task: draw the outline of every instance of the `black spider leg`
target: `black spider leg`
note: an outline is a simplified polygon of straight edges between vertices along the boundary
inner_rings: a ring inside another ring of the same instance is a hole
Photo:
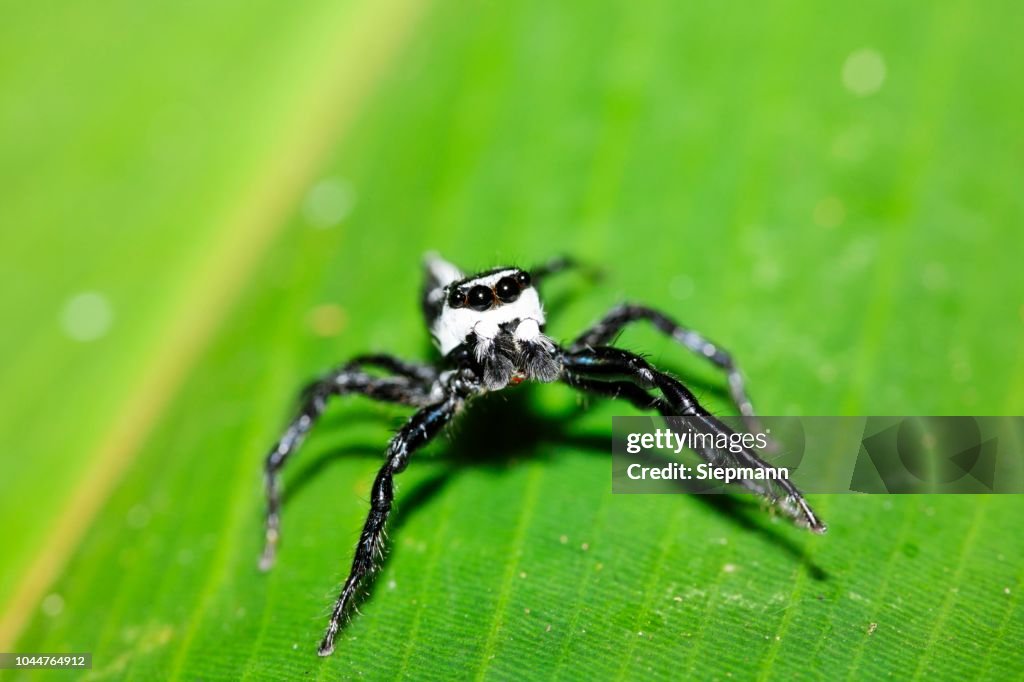
[[[336,636],[353,603],[363,580],[376,569],[383,552],[385,525],[391,510],[394,494],[392,477],[406,468],[409,457],[414,451],[428,442],[454,417],[469,393],[457,381],[444,386],[446,395],[441,401],[423,408],[414,414],[391,440],[386,453],[386,461],[377,474],[372,488],[370,500],[371,507],[357,546],[350,573],[333,608],[327,629],[318,650],[320,656],[330,655],[334,649]]]
[[[663,399],[652,395],[636,384],[626,381],[611,381],[588,378],[581,373],[566,368],[562,375],[562,381],[572,387],[581,391],[614,399],[621,398],[627,400],[639,409],[644,410],[654,409],[663,414],[672,414],[671,406]]]
[[[558,274],[570,270],[578,270],[582,271],[584,275],[591,279],[600,279],[604,273],[599,269],[595,267],[584,264],[568,256],[558,256],[544,263],[530,269],[529,272],[534,284],[538,284],[551,275]]]
[[[623,378],[644,391],[656,388],[665,399],[650,405],[666,416],[676,415],[693,417],[707,434],[730,436],[733,432],[701,406],[695,396],[678,380],[656,369],[641,357],[617,348],[601,346],[562,353],[566,382],[590,389],[593,385],[581,384],[581,379],[610,381],[614,386],[622,383]],[[794,521],[818,533],[825,533],[826,527],[818,518],[800,492],[786,478],[760,480],[743,480],[736,482],[775,504]],[[698,450],[698,454],[716,467],[729,463],[760,469],[775,468],[748,449],[735,453],[716,449]],[[621,395],[637,404],[642,398],[639,393],[625,392],[620,389]]]
[[[579,336],[570,347],[573,351],[609,344],[624,327],[631,323],[642,320],[649,320],[658,330],[726,372],[731,397],[749,430],[753,432],[763,431],[757,419],[750,399],[746,392],[743,377],[729,353],[700,334],[677,323],[666,315],[652,308],[637,305],[625,304],[613,309],[592,327]]]
[[[353,370],[361,369],[366,366],[375,366],[398,375],[428,383],[435,381],[438,377],[438,371],[431,365],[410,362],[385,354],[368,354],[358,356],[347,363],[342,369]]]
[[[289,458],[297,449],[324,410],[330,396],[355,394],[382,401],[420,407],[430,402],[429,395],[435,372],[432,368],[412,364],[384,355],[361,356],[306,386],[301,394],[299,410],[280,439],[271,450],[265,460],[265,483],[267,502],[265,525],[265,544],[259,563],[261,570],[267,571],[273,566],[280,537],[280,513],[281,495],[280,472]],[[364,365],[375,365],[399,374],[394,377],[377,377],[359,370]]]
[[[535,283],[549,276],[560,272],[578,267],[578,263],[572,258],[565,256],[558,256],[540,265],[534,267],[529,270],[530,274]]]

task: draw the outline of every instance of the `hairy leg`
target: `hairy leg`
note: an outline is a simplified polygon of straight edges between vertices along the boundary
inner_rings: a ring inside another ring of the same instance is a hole
[[[615,387],[626,381],[632,383],[641,393],[619,388],[619,394],[637,404],[643,401],[642,393],[656,389],[665,399],[651,405],[665,416],[692,416],[705,433],[730,436],[733,432],[701,406],[697,399],[681,382],[652,366],[640,356],[617,348],[600,346],[563,353],[563,361],[569,382],[575,377],[576,385],[593,389],[593,384],[580,383],[580,378],[593,382],[606,382]],[[798,490],[786,478],[760,481],[745,480],[738,482],[749,490],[768,499],[796,522],[818,533],[825,533],[826,527],[817,517]],[[733,464],[760,469],[774,468],[750,449],[744,448],[737,453],[713,449],[697,450],[698,454],[715,466]]]
[[[310,384],[302,391],[300,408],[282,436],[266,457],[264,469],[267,504],[265,524],[265,546],[258,565],[263,570],[269,570],[273,566],[280,537],[280,502],[281,496],[280,471],[291,456],[295,452],[324,410],[330,396],[360,395],[377,400],[419,407],[429,402],[430,382],[417,375],[420,369],[388,356],[367,356],[356,360]],[[361,371],[357,368],[367,364],[382,366],[399,374],[393,377],[377,377]]]
[[[578,337],[571,347],[573,351],[609,344],[630,323],[645,320],[651,322],[657,329],[722,370],[726,373],[731,397],[749,430],[760,431],[751,401],[745,390],[743,377],[729,353],[700,334],[679,324],[663,313],[649,307],[627,304],[616,307],[597,323]]]
[[[409,362],[388,354],[366,354],[354,358],[342,367],[352,371],[361,370],[368,366],[380,368],[399,376],[426,383],[430,383],[436,380],[438,376],[437,368],[427,364]]]
[[[405,469],[409,457],[414,451],[428,442],[452,419],[464,401],[464,397],[450,390],[446,397],[439,403],[423,408],[413,415],[392,440],[387,450],[386,461],[379,471],[373,485],[370,498],[370,509],[359,540],[349,575],[337,599],[331,614],[327,629],[318,650],[320,656],[331,655],[335,646],[335,639],[343,621],[351,609],[362,582],[375,571],[384,552],[384,528],[391,511],[394,494],[393,480],[395,475]]]

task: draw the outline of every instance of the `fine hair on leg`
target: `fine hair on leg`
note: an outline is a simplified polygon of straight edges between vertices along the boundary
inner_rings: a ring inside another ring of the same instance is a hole
[[[730,396],[743,418],[748,429],[755,432],[762,431],[751,401],[746,391],[743,377],[729,352],[697,332],[679,324],[667,315],[655,309],[641,305],[623,304],[612,309],[598,322],[579,336],[571,346],[571,350],[576,351],[591,347],[607,345],[628,325],[638,321],[648,321],[658,330],[726,373]]]
[[[681,382],[654,367],[640,356],[617,348],[600,346],[563,354],[563,362],[568,373],[592,380],[602,380],[618,384],[627,379],[644,391],[654,389],[663,395],[664,401],[651,405],[665,416],[690,416],[707,434],[731,436],[733,433],[727,426],[708,412]],[[826,527],[817,517],[798,490],[786,478],[759,480],[742,480],[737,483],[769,500],[794,521],[818,533],[825,533]],[[713,466],[719,467],[728,464],[738,464],[758,469],[774,469],[749,448],[743,448],[736,453],[714,448],[702,448],[695,451]],[[633,401],[643,400],[639,393],[631,392],[621,394]]]
[[[267,504],[265,522],[265,545],[259,561],[260,569],[266,571],[273,567],[280,538],[280,516],[281,492],[280,473],[292,454],[296,451],[325,409],[329,398],[333,396],[359,395],[376,400],[419,407],[429,401],[430,384],[418,376],[407,373],[392,377],[377,377],[361,371],[356,367],[363,364],[382,364],[389,368],[411,367],[401,361],[387,356],[371,356],[371,362],[358,359],[307,385],[301,394],[300,407],[280,439],[265,458],[264,473]]]
[[[332,610],[327,628],[318,650],[319,656],[328,656],[333,652],[338,631],[352,609],[364,580],[378,568],[384,553],[384,529],[391,511],[394,497],[393,477],[407,466],[409,457],[414,451],[428,442],[452,419],[463,403],[463,397],[451,391],[441,402],[421,409],[412,416],[393,438],[386,453],[386,460],[375,478],[370,497],[370,509],[358,542],[350,571]]]

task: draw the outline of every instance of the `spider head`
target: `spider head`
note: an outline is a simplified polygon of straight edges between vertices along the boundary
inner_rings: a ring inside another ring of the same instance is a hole
[[[527,271],[513,267],[501,267],[467,277],[456,267],[437,256],[429,255],[427,259],[427,278],[423,302],[428,325],[435,343],[444,356],[456,353],[469,357],[480,370],[485,384],[493,390],[526,378],[547,381],[553,381],[561,371],[554,343],[542,333],[545,317],[538,293]]]

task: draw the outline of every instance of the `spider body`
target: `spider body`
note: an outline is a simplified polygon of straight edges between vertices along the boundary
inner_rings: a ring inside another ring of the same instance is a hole
[[[457,267],[435,255],[427,255],[422,305],[428,328],[443,359],[440,366],[409,363],[387,355],[362,355],[310,384],[303,392],[298,413],[267,457],[265,466],[267,498],[266,543],[259,565],[265,570],[273,565],[280,536],[280,470],[324,410],[330,396],[353,394],[418,408],[390,442],[371,491],[370,510],[356,549],[351,571],[337,599],[318,653],[323,656],[333,652],[338,630],[353,609],[356,596],[368,576],[376,570],[384,549],[384,529],[394,498],[394,476],[404,470],[412,453],[439,433],[472,398],[527,381],[547,382],[562,381],[584,392],[626,400],[639,408],[697,419],[710,433],[731,434],[728,428],[704,409],[682,382],[654,367],[640,356],[609,345],[624,326],[643,319],[727,373],[731,397],[750,428],[757,431],[756,419],[740,375],[727,352],[653,308],[625,304],[616,308],[565,348],[544,334],[545,315],[536,286],[546,277],[572,265],[562,258],[528,272],[514,267],[499,268],[466,277]],[[765,497],[797,523],[819,533],[826,529],[794,486],[784,479],[742,482],[750,490]],[[697,452],[714,466],[734,462],[763,469],[772,467],[749,450],[733,455],[715,451]],[[383,369],[387,376],[366,373],[367,366]]]

